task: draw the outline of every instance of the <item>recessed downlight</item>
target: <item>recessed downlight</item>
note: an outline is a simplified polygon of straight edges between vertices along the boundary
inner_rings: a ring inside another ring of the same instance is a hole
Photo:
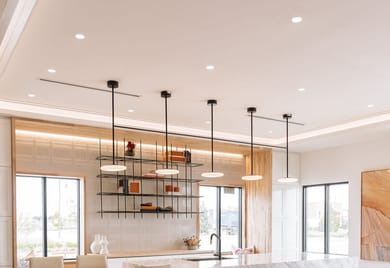
[[[132,113],[136,110],[132,109],[129,109],[127,111],[130,113]]]
[[[82,40],[86,38],[84,34],[78,33],[76,35],[75,33],[75,38],[79,40]]]
[[[206,68],[206,70],[214,70],[215,68],[215,66],[213,65],[208,65],[204,68]]]
[[[47,71],[50,73],[56,73],[56,70],[51,68],[50,67]]]
[[[29,93],[27,96],[31,98],[34,98],[36,95],[32,93]]]
[[[211,121],[208,120],[204,122],[207,124],[211,124]]]
[[[368,103],[367,108],[372,108],[376,105],[372,104],[369,104]]]
[[[291,18],[292,23],[299,23],[303,21],[303,18],[299,16],[296,16]]]
[[[268,133],[271,134],[274,132],[271,130],[269,130]]]
[[[298,88],[297,91],[302,92],[306,91],[305,90],[305,88]]]

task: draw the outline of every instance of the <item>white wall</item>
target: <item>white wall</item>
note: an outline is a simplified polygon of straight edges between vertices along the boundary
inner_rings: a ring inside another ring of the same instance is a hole
[[[298,183],[286,184],[281,184],[277,182],[277,179],[286,176],[286,155],[284,151],[277,151],[273,150],[272,155],[272,178],[273,182],[272,189],[272,251],[295,250],[300,250],[301,246],[300,217],[301,191]],[[300,164],[300,159],[299,154],[289,153],[289,176],[299,178]]]
[[[350,210],[349,211],[349,254],[353,256],[360,256],[360,224],[361,220],[360,216],[361,198],[361,172],[369,170],[382,169],[390,168],[390,159],[389,155],[390,149],[390,139],[363,143],[355,144],[315,151],[301,154],[301,181],[303,185],[344,181],[348,181],[350,190],[349,197]],[[390,263],[361,262],[361,267],[390,267]]]
[[[0,267],[4,267],[11,268],[13,263],[12,256],[12,217],[12,189],[11,144],[11,119],[0,117]]]

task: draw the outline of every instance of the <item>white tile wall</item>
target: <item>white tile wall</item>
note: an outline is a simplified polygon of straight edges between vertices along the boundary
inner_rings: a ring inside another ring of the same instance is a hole
[[[11,266],[12,264],[12,217],[0,217],[0,266]]]
[[[118,251],[134,251],[184,248],[182,238],[196,233],[198,219],[196,215],[186,217],[185,215],[176,216],[166,215],[165,219],[161,214],[157,219],[156,214],[135,215],[130,214],[125,218],[124,214],[109,214],[104,214],[103,220],[96,211],[100,209],[100,199],[96,194],[99,190],[99,181],[96,177],[99,171],[99,163],[96,159],[99,152],[98,144],[76,142],[71,140],[67,141],[60,141],[43,138],[18,135],[16,148],[17,170],[27,170],[32,172],[70,175],[75,174],[86,177],[86,231],[87,245],[93,240],[95,234],[102,234],[107,235],[110,243],[109,250],[113,252]],[[218,156],[214,158],[216,169],[223,171],[226,176],[222,179],[229,183],[242,183],[240,179],[244,171],[243,158],[230,158]],[[208,163],[203,167],[193,169],[193,178],[201,178],[200,174],[209,169],[210,155],[192,153],[192,162]],[[104,197],[104,209],[114,209],[117,205],[117,197]],[[154,149],[144,149],[143,157],[156,158]],[[109,155],[112,147],[103,145],[103,154]],[[116,187],[115,180],[114,183],[104,183],[105,188]],[[146,190],[154,191],[154,184],[145,186]],[[153,166],[143,168],[143,173],[156,167]],[[185,208],[184,200],[180,200],[180,207]],[[193,199],[193,207],[196,211],[197,201]],[[194,183],[193,193],[197,194],[197,188]],[[131,204],[132,198],[128,198],[127,205]],[[121,198],[119,207],[123,208],[123,202]],[[167,199],[165,206],[170,205]],[[180,185],[184,193],[184,185]],[[155,205],[155,197],[151,200]],[[161,183],[158,189],[162,190]],[[144,202],[149,200],[144,198]]]
[[[12,164],[11,155],[11,122],[9,118],[0,117],[0,191],[0,267],[11,267],[13,263],[12,256],[12,173],[11,162]]]

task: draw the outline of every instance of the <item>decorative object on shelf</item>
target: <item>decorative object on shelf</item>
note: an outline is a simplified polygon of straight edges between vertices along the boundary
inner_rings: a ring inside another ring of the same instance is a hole
[[[194,236],[189,237],[185,237],[183,240],[186,247],[190,250],[195,250],[199,248],[201,240],[197,237],[193,235]]]
[[[136,144],[131,142],[132,141],[128,141],[127,146],[126,144],[127,150],[125,151],[125,155],[128,156],[133,156],[135,155],[134,150],[136,146]]]
[[[100,251],[99,253],[103,255],[108,255],[109,253],[108,247],[109,241],[107,240],[107,236],[101,236],[100,245]]]
[[[211,106],[211,119],[210,123],[211,127],[211,172],[205,172],[201,174],[202,177],[211,178],[215,178],[224,176],[224,173],[220,172],[215,172],[214,169],[213,154],[214,156],[214,144],[213,125],[214,127],[213,115],[214,105],[218,104],[217,103],[217,100],[213,99],[209,99],[207,102],[207,104]]]
[[[115,113],[114,96],[115,96],[114,89],[119,87],[119,85],[118,81],[113,80],[109,80],[108,82],[107,80],[107,86],[112,89],[111,90],[111,94],[112,100],[111,98],[112,118],[112,165],[104,165],[99,168],[103,171],[116,172],[118,172],[126,170],[126,166],[117,164],[115,160],[116,159],[115,148],[115,122],[114,111]]]
[[[128,184],[129,193],[140,193],[140,182],[138,181],[129,181]]]
[[[169,193],[167,192],[173,192],[174,188],[172,185],[168,184],[166,185],[165,186],[165,192]]]
[[[128,194],[129,192],[129,184],[127,179],[125,178],[121,178],[123,179],[119,179],[118,183],[119,181],[117,192],[119,193],[123,193]]]
[[[99,234],[95,234],[94,239],[91,244],[90,247],[91,253],[94,254],[99,254],[100,252],[101,246],[100,241],[101,243],[101,236]]]
[[[174,186],[173,192],[178,193],[180,192],[180,187],[178,186]]]
[[[293,118],[291,114],[284,114],[283,117],[284,120],[285,118],[286,126],[286,177],[279,178],[278,181],[278,182],[285,183],[293,183],[298,181],[298,179],[293,177],[289,177],[289,147],[288,143],[289,127],[289,119]]]
[[[170,151],[169,153],[168,151],[168,160],[178,162],[186,162],[185,152],[174,151]],[[167,156],[165,152],[163,152],[163,156],[162,158],[165,162]]]
[[[168,131],[167,104],[167,99],[171,97],[171,93],[167,91],[161,91],[161,97],[164,98],[165,102],[165,148],[166,157],[165,162],[165,168],[159,169],[156,170],[156,173],[162,175],[175,175],[179,173],[179,170],[175,169],[169,168],[168,161],[169,160],[168,153]]]
[[[256,111],[256,107],[248,107],[247,110],[248,113],[250,113],[251,121],[251,159],[251,166],[250,164],[251,170],[251,174],[242,177],[242,180],[259,180],[263,178],[263,176],[259,175],[254,175],[253,172],[253,166],[254,162],[253,153],[253,113],[257,112]]]
[[[191,163],[191,152],[187,150],[184,151],[185,161],[187,163]]]

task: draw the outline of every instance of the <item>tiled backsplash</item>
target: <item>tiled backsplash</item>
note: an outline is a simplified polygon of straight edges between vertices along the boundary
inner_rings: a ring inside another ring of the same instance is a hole
[[[182,215],[167,216],[152,214],[127,214],[125,219],[125,214],[104,214],[102,218],[97,212],[100,208],[100,197],[95,194],[99,191],[99,179],[95,177],[99,172],[99,161],[95,160],[99,153],[99,144],[91,142],[83,142],[72,140],[57,140],[51,138],[21,135],[17,134],[16,139],[16,168],[18,172],[29,172],[41,174],[54,174],[66,176],[84,177],[86,181],[86,237],[88,247],[96,234],[105,234],[110,242],[109,247],[110,252],[137,251],[171,249],[177,249],[184,248],[182,238],[196,234],[198,216]],[[240,179],[244,171],[244,158],[215,155],[214,160],[215,169],[225,173],[225,177],[216,181],[232,184],[242,184]],[[192,153],[192,162],[203,163],[202,167],[193,168],[193,178],[201,179],[200,173],[210,170],[210,155],[206,153]],[[149,147],[143,149],[143,157],[155,159],[155,150]],[[110,202],[105,196],[104,207],[109,206],[116,208],[116,197],[112,197]],[[101,147],[103,154],[111,155],[111,147],[108,143]],[[197,211],[197,202],[194,198],[193,205]],[[197,184],[194,184],[194,194],[197,194]],[[144,173],[151,169],[145,166]],[[161,157],[161,148],[157,157]]]

